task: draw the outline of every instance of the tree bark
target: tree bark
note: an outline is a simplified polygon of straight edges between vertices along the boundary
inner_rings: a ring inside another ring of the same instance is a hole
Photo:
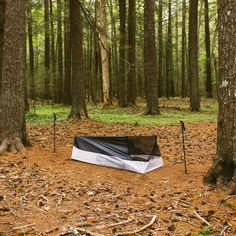
[[[44,64],[45,70],[44,87],[44,99],[49,100],[50,98],[50,43],[49,20],[49,4],[48,0],[44,0],[44,19],[45,37],[45,60]]]
[[[85,82],[83,62],[83,50],[82,46],[83,42],[82,19],[80,6],[78,2],[73,0],[70,0],[70,14],[71,36],[71,41],[72,63],[72,105],[70,114],[69,118],[76,120],[83,118],[88,118],[86,103],[85,102]]]
[[[176,64],[176,69],[175,71],[176,75],[175,92],[175,96],[180,96],[180,83],[179,66],[179,7],[178,0],[175,0],[176,13],[175,18],[176,18],[175,21],[176,19],[175,26],[175,31],[176,43],[175,48],[176,54],[175,52]]]
[[[120,57],[119,64],[119,75],[118,92],[119,107],[124,107],[127,105],[126,98],[126,72],[125,55],[126,49],[125,51],[126,43],[126,0],[119,0],[119,14],[120,24],[119,51],[119,59]]]
[[[109,98],[110,91],[110,87],[109,62],[109,54],[107,30],[106,8],[105,4],[105,0],[99,0],[98,3],[98,26],[100,34],[100,43],[99,41],[101,54],[102,71],[103,91],[103,100],[104,106],[109,106],[111,102]]]
[[[158,100],[157,77],[158,76],[157,69],[157,61],[155,34],[155,23],[154,18],[155,4],[155,0],[145,0],[144,3],[144,58],[144,68],[145,72],[146,90],[146,98],[147,102],[146,113],[148,115],[152,115],[159,114]]]
[[[70,33],[71,35],[70,27],[70,23],[69,4],[69,0],[65,0],[65,6],[64,25],[65,29],[64,30],[64,69],[65,67],[64,74],[64,103],[67,105],[71,105],[71,38]]]
[[[2,76],[3,80],[0,98],[0,152],[11,151],[21,151],[27,143],[26,127],[25,122],[25,105],[24,101],[25,97],[25,84],[24,82],[25,76],[25,14],[26,8],[25,1],[19,0],[6,0],[5,16],[4,37],[3,57],[2,64]]]
[[[236,8],[236,2],[233,0],[218,0],[218,15],[219,51],[219,77],[218,90],[219,108],[217,128],[217,150],[216,157],[212,166],[205,178],[205,181],[209,183],[215,183],[219,177],[228,183],[231,179],[234,184],[232,194],[236,194],[236,78],[236,65],[235,61],[236,49]]]
[[[182,98],[186,97],[187,95],[186,88],[187,90],[186,81],[186,0],[182,0],[182,40],[181,57],[181,90],[181,94]]]
[[[169,0],[168,5],[168,31],[166,49],[166,94],[167,98],[172,97],[174,97],[174,88],[173,71],[173,63],[172,46],[173,48],[172,41],[172,2],[173,1]]]
[[[162,97],[164,95],[163,90],[163,0],[161,0],[159,1],[158,16],[158,46],[159,50],[158,61],[158,93],[159,97]]]
[[[60,103],[62,102],[63,90],[63,58],[62,39],[62,22],[61,17],[62,7],[61,0],[57,0],[57,55],[58,73],[57,84],[58,89],[57,98],[57,102]]]
[[[210,36],[209,19],[209,7],[208,0],[204,0],[205,6],[205,39],[206,57],[206,94],[208,98],[211,98],[212,96],[212,78],[211,61],[211,47]]]
[[[5,0],[0,0],[0,95],[1,93],[1,89],[2,67],[3,50],[4,42],[4,30],[5,8]]]
[[[136,29],[136,4],[135,0],[129,0],[129,4],[128,21],[128,60],[130,67],[128,74],[127,89],[127,102],[134,105],[136,102],[136,59],[135,61],[136,53],[136,43],[135,39]]]
[[[190,0],[189,13],[189,65],[189,70],[188,77],[190,85],[190,111],[199,111],[200,109],[200,104],[199,85],[198,64],[198,0]]]
[[[50,23],[51,43],[51,48],[50,46],[51,52],[50,50],[51,56],[52,74],[52,85],[53,97],[55,103],[57,100],[57,89],[56,72],[56,61],[55,48],[55,44],[54,27],[54,17],[53,6],[53,2],[54,1],[50,0]]]

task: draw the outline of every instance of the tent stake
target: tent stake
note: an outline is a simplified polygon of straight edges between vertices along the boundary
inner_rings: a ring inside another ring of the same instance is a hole
[[[56,152],[56,119],[57,121],[56,115],[57,114],[53,113],[53,127],[54,133],[53,131],[54,135],[54,152]]]
[[[184,162],[185,174],[187,174],[187,169],[186,156],[185,141],[185,132],[186,130],[184,122],[180,120],[181,127],[182,133],[182,138],[183,148],[184,158]]]

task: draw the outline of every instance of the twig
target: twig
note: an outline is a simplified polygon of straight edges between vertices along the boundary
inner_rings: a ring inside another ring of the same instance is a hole
[[[225,201],[231,198],[236,197],[236,195],[229,195],[231,196],[227,196],[227,197],[222,200]]]
[[[223,229],[220,234],[220,236],[224,236],[227,229],[230,228],[230,225],[226,225]]]
[[[78,227],[69,227],[68,231],[64,233],[59,234],[58,236],[63,236],[71,234],[78,235],[80,235],[79,232],[85,233],[90,235],[93,236],[105,236],[104,234],[100,234],[93,232],[89,231],[89,230]]]
[[[198,220],[199,219],[203,222],[209,226],[211,226],[211,224],[203,218],[195,211],[192,212],[197,216]]]
[[[31,227],[37,225],[34,223],[32,224],[30,224],[22,226],[13,227],[12,230],[13,231],[20,229],[22,230],[23,229],[29,227]]]
[[[142,227],[133,231],[129,231],[117,233],[116,236],[130,235],[138,233],[145,230],[146,229],[155,223],[157,217],[155,214],[152,218],[152,220],[146,225],[145,225]]]
[[[107,227],[109,228],[114,227],[125,224],[129,223],[133,221],[133,219],[128,219],[128,220],[116,223],[108,225]]]

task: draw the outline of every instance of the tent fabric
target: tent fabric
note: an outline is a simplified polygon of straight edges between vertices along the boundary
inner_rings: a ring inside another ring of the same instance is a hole
[[[140,173],[145,173],[160,167],[163,166],[163,162],[161,156],[159,148],[157,144],[157,136],[133,136],[111,137],[78,136],[76,136],[74,140],[74,144],[72,152],[72,159],[93,164],[122,169],[128,170]]]

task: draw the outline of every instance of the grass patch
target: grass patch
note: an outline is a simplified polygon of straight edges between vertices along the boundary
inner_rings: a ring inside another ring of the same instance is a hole
[[[192,122],[215,122],[217,113],[217,103],[213,101],[207,102],[202,103],[202,108],[201,112],[189,112],[187,108],[188,104],[187,100],[183,100],[182,103],[177,104],[177,109],[172,105],[168,107],[168,102],[173,105],[174,101],[170,99],[171,100],[163,100],[165,103],[165,107],[160,104],[161,110],[161,114],[156,116],[144,115],[145,108],[145,104],[141,103],[134,107],[121,108],[116,106],[108,107],[103,107],[102,104],[95,106],[91,104],[88,104],[88,109],[89,117],[94,120],[109,123],[123,123],[137,125],[171,125],[178,124],[180,119],[187,123]],[[27,123],[31,125],[43,125],[52,124],[53,120],[53,113],[57,114],[57,123],[66,123],[71,108],[65,106],[56,104],[56,105],[35,105],[35,112],[33,106],[29,111],[26,116]]]
[[[210,235],[214,233],[214,231],[212,227],[206,226],[205,227],[199,230],[198,233],[198,234],[205,235]]]

